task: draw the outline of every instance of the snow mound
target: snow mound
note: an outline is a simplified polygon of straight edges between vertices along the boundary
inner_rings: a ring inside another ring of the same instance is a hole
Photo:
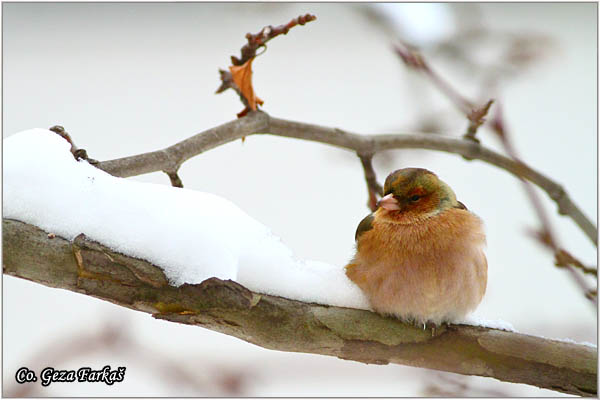
[[[76,161],[70,152],[70,144],[54,133],[44,129],[32,129],[14,135],[4,140],[4,217],[22,221],[71,240],[81,233],[113,250],[130,256],[144,259],[162,268],[171,284],[178,286],[184,283],[199,283],[208,278],[232,279],[254,291],[309,302],[356,308],[369,309],[368,302],[358,287],[347,278],[343,268],[320,262],[297,260],[289,248],[265,226],[248,215],[230,201],[212,194],[114,177],[94,167],[85,161]]]

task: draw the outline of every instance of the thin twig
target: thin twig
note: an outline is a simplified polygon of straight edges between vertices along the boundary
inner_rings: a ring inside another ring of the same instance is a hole
[[[368,199],[367,206],[373,211],[377,210],[377,205],[378,197],[381,197],[383,194],[383,187],[379,184],[377,180],[375,171],[373,167],[372,162],[373,154],[362,154],[358,153],[358,156],[362,164],[365,176],[365,180],[367,184],[368,195]]]
[[[556,259],[564,262],[561,266],[567,268],[574,280],[580,287],[586,298],[590,300],[595,307],[597,307],[596,299],[587,294],[591,292],[585,281],[574,269],[565,257],[560,258],[562,254],[555,235],[549,218],[540,199],[530,183],[523,179],[520,179],[526,192],[542,226],[542,232],[539,234],[544,238],[541,242],[551,248],[555,255]],[[510,139],[508,131],[502,117],[502,109],[498,106],[492,125],[493,129],[501,140],[501,142],[506,151],[515,161],[520,161],[516,150]]]
[[[597,267],[586,267],[582,262],[567,251],[559,248],[557,253],[555,253],[555,265],[558,267],[565,267],[569,265],[580,270],[583,274],[587,274],[593,276],[597,281],[598,277],[598,272]]]
[[[478,129],[485,121],[485,117],[489,110],[494,100],[489,101],[481,108],[472,108],[473,103],[453,88],[430,68],[427,62],[417,50],[407,46],[403,48],[397,45],[396,52],[402,59],[406,65],[427,75],[435,86],[443,93],[460,109],[471,108],[466,114],[469,121],[467,132],[463,137],[467,140],[480,144],[475,135]],[[568,268],[571,275],[586,296],[597,307],[596,300],[590,293],[585,281],[574,269],[571,262],[561,252],[551,228],[550,221],[546,214],[542,204],[529,182],[525,180],[522,174],[517,174],[523,184],[525,190],[543,227],[542,236],[546,237],[545,244],[554,251],[557,266]],[[500,138],[505,150],[518,165],[525,166],[520,160],[509,138],[502,120],[500,109],[496,113],[492,128]],[[584,227],[578,221],[578,224],[597,246],[597,236],[595,227],[590,223]],[[559,202],[559,212],[562,213],[561,207]],[[462,156],[468,160],[470,156]]]
[[[261,47],[266,47],[266,43],[272,39],[282,34],[287,34],[290,29],[297,25],[303,25],[308,22],[316,20],[316,16],[309,14],[305,14],[293,19],[285,25],[274,26],[268,25],[255,34],[247,33],[246,35],[247,43],[241,49],[241,58],[231,56],[231,61],[234,66],[240,66],[244,64],[255,57],[257,50]],[[230,88],[236,91],[245,107],[243,111],[238,114],[239,117],[245,116],[251,110],[247,99],[242,93],[241,89],[235,83],[230,71],[219,69],[221,84],[215,93],[219,94]]]
[[[422,72],[428,76],[434,85],[452,101],[457,107],[463,111],[469,120],[470,124],[464,138],[479,144],[479,140],[475,136],[477,129],[485,122],[484,118],[493,102],[493,100],[489,100],[486,105],[478,109],[473,106],[474,103],[462,95],[449,84],[433,71],[427,62],[417,49],[404,45],[404,47],[400,46],[396,46],[395,50],[407,66]],[[551,198],[557,203],[559,215],[569,215],[592,242],[597,246],[597,227],[569,200],[564,200],[567,195],[563,187],[544,177],[547,185],[542,186],[535,181],[527,177],[524,172],[528,167],[517,158],[513,157],[516,164],[522,171],[510,171],[521,179],[526,179],[537,185],[546,191]],[[463,159],[472,160],[471,156],[463,154]],[[492,129],[498,132],[498,127],[492,127]],[[505,147],[509,154],[511,149]]]
[[[483,146],[465,140],[422,134],[361,135],[347,132],[339,129],[274,118],[261,111],[249,113],[246,117],[229,122],[202,132],[162,150],[100,162],[97,167],[115,176],[128,177],[158,171],[177,169],[183,162],[203,152],[243,137],[258,134],[267,134],[300,139],[323,143],[350,150],[356,153],[367,154],[374,154],[381,151],[395,149],[426,149],[456,154],[483,161],[505,170],[514,175],[528,180],[542,189],[557,204],[559,213],[570,217],[582,230],[593,243],[597,245],[597,236],[596,227],[573,202],[563,187],[544,175],[521,162],[509,158]]]
[[[81,149],[76,146],[70,135],[66,131],[63,126],[57,125],[51,126],[49,130],[57,134],[66,140],[71,146],[70,150],[76,160],[82,159],[87,161],[91,164],[97,164],[99,161],[89,158],[85,149]]]
[[[469,123],[467,131],[463,137],[464,139],[474,141],[472,142],[480,143],[480,139],[476,138],[476,134],[479,128],[486,120],[485,118],[490,108],[494,101],[492,98],[486,104],[481,107],[476,108],[471,111],[467,116]]]
[[[416,48],[404,44],[395,46],[395,51],[406,65],[411,68],[422,72],[427,75],[434,85],[452,101],[459,109],[462,113],[468,116],[471,110],[475,108],[474,103],[463,96],[438,74],[434,71]]]
[[[182,181],[178,175],[177,171],[164,171],[167,175],[169,178],[172,186],[174,187],[183,188],[183,185]]]
[[[429,381],[423,390],[422,396],[427,397],[488,397],[505,398],[510,396],[507,393],[493,389],[473,387],[466,382],[468,378],[464,376],[441,372],[436,372],[433,377]]]
[[[242,65],[247,61],[256,56],[256,51],[272,39],[282,34],[287,34],[290,29],[297,25],[303,25],[309,22],[316,20],[316,16],[309,14],[305,14],[293,19],[286,24],[275,26],[270,25],[265,27],[259,32],[255,34],[247,33],[246,36],[248,43],[241,48],[241,59],[231,55],[231,60],[233,65]]]
[[[67,338],[62,337],[43,346],[32,358],[25,360],[24,365],[33,370],[40,367],[39,371],[41,372],[41,368],[51,366],[59,369],[65,365],[69,360],[86,355],[104,350],[117,348],[125,344],[130,344],[128,338],[124,333],[122,327],[118,327],[111,321],[90,333],[73,335]],[[44,387],[42,385],[30,383],[25,383],[9,386],[8,391],[2,394],[8,397],[36,397],[42,394],[39,389]]]
[[[194,390],[195,394],[199,396],[238,396],[247,394],[241,390],[252,375],[248,370],[229,371],[217,365],[212,365],[202,361],[196,365],[215,372],[219,379],[213,379],[198,373],[198,368],[193,368],[170,355],[157,352],[154,348],[145,346],[136,341],[128,324],[121,322],[107,321],[104,326],[91,332],[70,332],[70,337],[64,337],[41,346],[34,356],[22,364],[33,370],[41,371],[43,367],[51,366],[60,369],[73,359],[93,359],[96,354],[105,351],[118,353],[121,359],[133,359],[139,367],[146,369],[157,377],[161,377],[161,383],[179,388],[186,386]],[[32,383],[10,385],[4,394],[8,397],[40,397],[48,394],[41,385]],[[191,357],[201,361],[201,357]],[[127,364],[127,370],[131,370]]]

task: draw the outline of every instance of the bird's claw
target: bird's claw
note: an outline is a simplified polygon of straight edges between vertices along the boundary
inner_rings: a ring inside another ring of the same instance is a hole
[[[421,329],[424,331],[426,330],[430,330],[433,338],[438,327],[436,323],[430,322],[416,322],[415,320],[414,326]]]

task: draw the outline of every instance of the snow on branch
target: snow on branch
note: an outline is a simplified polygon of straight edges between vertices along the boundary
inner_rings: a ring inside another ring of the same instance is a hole
[[[508,382],[523,383],[575,395],[590,396],[597,394],[597,351],[595,347],[482,327],[463,325],[442,326],[433,333],[369,311],[308,303],[252,292],[234,281],[211,278],[199,284],[186,284],[176,287],[169,284],[162,270],[148,262],[120,254],[81,235],[70,241],[48,233],[32,225],[3,218],[3,273],[53,287],[65,289],[109,301],[117,305],[152,314],[155,318],[191,325],[195,325],[227,334],[268,349],[329,355],[365,363],[385,364],[392,363],[472,375],[491,377]]]
[[[370,312],[364,294],[348,280],[342,267],[296,258],[288,247],[266,227],[246,214],[231,202],[212,194],[116,178],[85,161],[76,161],[71,144],[60,135],[41,129],[32,129],[5,139],[4,180],[3,261],[4,273],[54,287],[62,288],[99,298],[170,321],[202,326],[234,336],[269,349],[315,353],[370,363],[395,363],[472,375],[488,376],[510,382],[519,382],[574,394],[589,395],[596,393],[596,348],[478,326],[444,325],[434,331],[420,329]],[[260,112],[212,130],[209,139],[204,135],[188,139],[187,145],[174,152],[151,153],[171,162],[192,156],[195,151],[231,140],[230,133],[245,134],[245,127],[257,126],[269,116]],[[361,136],[320,129],[307,130],[319,141],[350,146],[367,142]],[[305,125],[271,119],[269,129],[292,134]],[[366,151],[357,153],[365,159],[365,171],[369,170]],[[378,147],[371,143],[368,151]]]

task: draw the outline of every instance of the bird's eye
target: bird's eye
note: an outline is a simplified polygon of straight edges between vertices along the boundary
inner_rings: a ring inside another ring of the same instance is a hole
[[[414,195],[412,196],[411,196],[409,200],[412,202],[415,202],[419,200],[422,197],[418,195]]]

